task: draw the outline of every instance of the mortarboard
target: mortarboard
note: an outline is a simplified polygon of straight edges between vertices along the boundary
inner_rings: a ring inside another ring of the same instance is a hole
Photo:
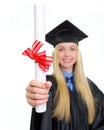
[[[55,47],[57,44],[64,42],[75,42],[77,45],[79,41],[83,40],[83,39],[88,37],[87,35],[74,25],[70,22],[67,20],[66,20],[57,26],[52,30],[48,33],[46,35],[46,41]]]

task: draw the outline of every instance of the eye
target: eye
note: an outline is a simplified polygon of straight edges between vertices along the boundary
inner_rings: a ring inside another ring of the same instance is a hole
[[[69,49],[72,51],[75,51],[77,49],[73,47]]]
[[[63,48],[59,48],[58,51],[63,51],[64,49]]]

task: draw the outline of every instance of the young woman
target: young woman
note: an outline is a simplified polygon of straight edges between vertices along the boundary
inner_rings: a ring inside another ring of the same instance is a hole
[[[75,26],[67,20],[66,20],[51,31],[46,35],[46,41],[53,45],[55,49],[53,53],[53,74],[51,75],[47,75],[47,81],[44,83],[38,82],[40,81],[33,80],[30,82],[26,89],[26,94],[27,102],[33,107],[32,110],[31,123],[30,130],[104,130],[104,95],[96,85],[89,79],[85,76],[83,69],[82,61],[80,52],[78,46],[79,41],[80,41],[87,37],[87,35],[80,30]],[[47,111],[43,113],[36,113],[35,110],[35,106],[47,102]]]

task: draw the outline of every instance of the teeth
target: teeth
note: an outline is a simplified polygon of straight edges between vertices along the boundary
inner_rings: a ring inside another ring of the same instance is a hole
[[[72,59],[63,59],[65,60],[69,60],[70,61]]]
[[[63,61],[69,62],[72,60],[65,60]]]

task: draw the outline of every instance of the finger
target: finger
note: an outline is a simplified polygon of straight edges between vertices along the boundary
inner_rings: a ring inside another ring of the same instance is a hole
[[[36,94],[34,93],[40,94],[44,94],[42,95],[48,94],[48,90],[46,89],[34,87],[29,86],[31,87],[27,87],[26,90],[27,93],[31,93]]]
[[[48,99],[38,100],[33,100],[28,98],[27,100],[28,104],[29,104],[33,107],[34,107],[41,104],[45,103],[49,100]]]
[[[44,84],[43,83],[38,81],[39,80],[31,80],[28,86],[35,87],[35,86],[39,88],[44,88]]]
[[[45,85],[48,90],[51,88],[52,84],[52,82],[48,81],[46,81],[44,85]]]
[[[29,98],[33,100],[44,100],[48,98],[50,96],[48,94],[44,95],[38,94],[26,93],[26,98]]]

